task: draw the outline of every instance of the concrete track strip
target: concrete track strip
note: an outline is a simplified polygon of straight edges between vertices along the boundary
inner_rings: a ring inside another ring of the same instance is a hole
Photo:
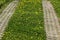
[[[14,13],[15,9],[15,8],[17,5],[18,1],[14,1],[10,3],[5,10],[4,10],[0,16],[0,39],[3,37],[3,33],[9,20],[13,13]]]
[[[44,16],[45,27],[47,38],[47,40],[60,40],[60,27],[56,14],[52,5],[50,2],[51,1],[43,0],[42,2],[43,6]]]
[[[12,1],[3,11],[1,15],[0,13],[0,19],[1,17],[1,16],[5,15],[4,14],[10,7],[13,3]]]

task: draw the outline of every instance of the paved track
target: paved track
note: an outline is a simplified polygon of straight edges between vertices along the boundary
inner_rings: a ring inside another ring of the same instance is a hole
[[[17,5],[18,1],[14,1],[10,3],[5,10],[4,10],[0,16],[0,40],[1,38],[2,36],[3,38],[3,33],[8,23],[8,22],[15,10],[15,8]]]
[[[60,40],[60,27],[57,16],[56,15],[56,14],[52,5],[50,2],[51,1],[43,0],[42,2],[43,6],[44,16],[45,28],[46,32],[47,40]]]

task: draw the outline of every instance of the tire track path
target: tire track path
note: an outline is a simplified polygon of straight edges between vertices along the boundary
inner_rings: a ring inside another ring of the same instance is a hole
[[[60,40],[60,27],[57,16],[56,15],[56,14],[52,5],[50,2],[51,1],[43,0],[42,2],[43,6],[44,16],[45,28],[46,32],[47,40]]]
[[[3,36],[3,33],[8,23],[8,22],[15,10],[15,8],[17,5],[18,1],[16,0],[12,2],[11,2],[2,13],[0,16],[0,40]]]

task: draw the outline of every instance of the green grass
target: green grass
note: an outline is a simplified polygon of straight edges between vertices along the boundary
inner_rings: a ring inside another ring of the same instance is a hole
[[[54,7],[58,17],[60,18],[60,0],[51,0],[52,5],[53,3],[53,7]]]
[[[9,22],[3,37],[2,40],[46,40],[46,35],[44,29],[44,22],[43,15],[44,17],[43,13],[42,8],[41,0],[21,0],[18,5],[18,7],[17,7],[15,12],[11,18]]]
[[[5,0],[0,0],[0,5],[6,2],[5,1]]]
[[[5,3],[2,7],[1,5],[0,11],[0,15],[5,8],[6,8],[9,3]]]

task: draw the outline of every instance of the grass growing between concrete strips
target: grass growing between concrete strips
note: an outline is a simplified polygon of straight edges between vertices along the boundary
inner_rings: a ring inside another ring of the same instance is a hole
[[[21,0],[18,5],[18,7],[17,7],[15,12],[11,18],[6,29],[4,33],[4,35],[2,39],[3,40],[46,40],[46,35],[44,29],[44,22],[43,15],[44,17],[43,13],[42,8],[41,0]]]

